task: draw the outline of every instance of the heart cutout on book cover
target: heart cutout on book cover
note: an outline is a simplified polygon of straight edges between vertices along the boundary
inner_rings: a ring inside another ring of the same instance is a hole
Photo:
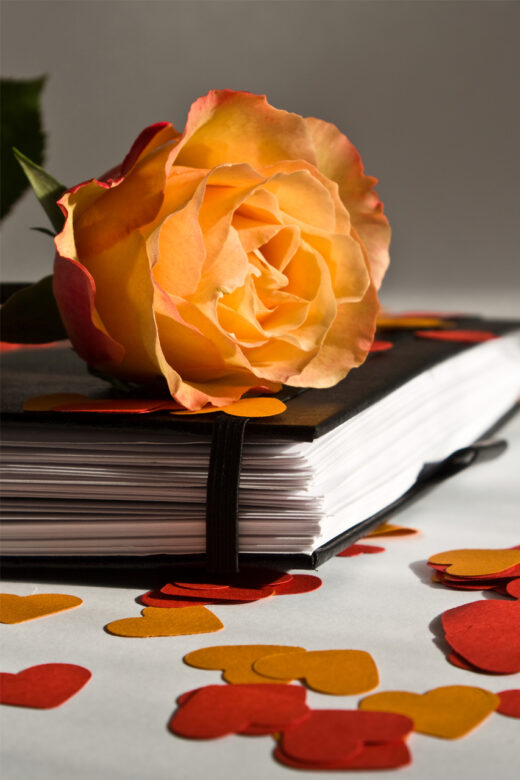
[[[358,710],[311,710],[307,718],[286,728],[281,736],[279,744],[280,750],[286,755],[297,761],[316,763],[334,763],[349,760],[361,752],[367,743],[382,742],[391,742],[402,739],[413,730],[413,722],[409,717],[389,712],[365,712]]]
[[[71,595],[50,593],[21,596],[3,593],[0,596],[0,623],[15,624],[47,616],[78,607],[83,603],[82,599]]]
[[[89,670],[81,666],[64,663],[49,663],[33,666],[23,670],[16,674],[0,673],[0,704],[43,709],[50,709],[58,706],[74,696],[88,681],[92,676]]]
[[[430,557],[429,562],[435,566],[445,566],[446,575],[455,575],[459,577],[484,577],[488,575],[504,575],[505,572],[513,567],[520,565],[520,550],[516,549],[459,549],[438,553]]]
[[[305,701],[307,691],[299,686],[271,685],[217,685],[205,686],[179,698],[179,708],[172,717],[169,723],[169,730],[180,736],[197,739],[212,739],[238,733],[248,733],[248,728],[252,728],[254,734],[269,734],[279,731],[294,722],[306,717],[309,711]]]
[[[478,725],[499,706],[499,698],[494,694],[481,688],[469,686],[444,686],[433,689],[422,695],[405,691],[390,691],[373,694],[363,699],[359,704],[361,710],[384,712],[393,712],[408,716],[413,720],[415,731],[437,737],[448,739],[456,739],[462,737]]]
[[[485,671],[500,674],[512,674],[520,671],[520,601],[481,600],[464,605],[445,611],[441,618],[446,640],[457,655],[472,666]]]
[[[224,624],[209,610],[199,605],[183,609],[173,610],[150,607],[143,608],[141,617],[132,617],[113,621],[106,626],[106,630],[113,635],[128,637],[160,637],[196,634],[216,632],[224,628]]]
[[[296,769],[313,770],[368,770],[393,769],[408,765],[411,760],[410,753],[404,741],[398,740],[391,742],[365,744],[360,752],[351,757],[335,761],[311,762],[298,761],[285,754],[278,745],[273,753],[274,758],[282,764]]]
[[[359,650],[325,650],[323,651],[307,651],[298,653],[276,654],[261,658],[253,664],[253,670],[263,676],[274,679],[291,680],[304,680],[308,687],[322,693],[337,695],[357,694],[370,690],[378,685],[379,680],[377,668],[370,654]]]
[[[256,673],[252,667],[255,661],[265,656],[281,653],[304,652],[305,648],[294,646],[260,645],[230,645],[228,646],[216,646],[199,649],[188,654],[184,657],[185,663],[196,668],[212,670],[223,670],[222,679],[231,684],[247,684],[251,683],[264,684],[272,684],[272,680]]]

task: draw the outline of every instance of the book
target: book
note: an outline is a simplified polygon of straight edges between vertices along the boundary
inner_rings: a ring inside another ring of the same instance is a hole
[[[107,393],[105,383],[89,374],[70,348],[10,351],[2,358],[3,514],[0,530],[4,571],[110,566],[117,569],[190,563],[210,565],[213,571],[231,571],[244,562],[314,568],[434,485],[473,462],[500,453],[504,444],[481,440],[514,410],[520,393],[520,323],[456,317],[456,328],[460,333],[484,331],[495,336],[479,343],[423,337],[409,330],[387,330],[384,335],[394,344],[388,351],[376,352],[334,388],[281,392],[288,410],[274,417],[248,420],[219,413],[182,417],[163,412],[155,414],[104,414],[61,412],[21,412],[24,399],[53,392],[77,392],[95,398]]]

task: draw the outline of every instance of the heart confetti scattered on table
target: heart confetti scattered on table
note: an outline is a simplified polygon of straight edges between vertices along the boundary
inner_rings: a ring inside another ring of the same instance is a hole
[[[413,730],[413,721],[408,717],[393,713],[365,712],[358,710],[312,710],[309,715],[298,723],[290,725],[282,732],[275,756],[285,764],[284,758],[310,768],[349,768],[349,762],[361,755],[365,748],[374,743],[395,743],[403,740]],[[407,763],[410,758],[406,750]]]
[[[216,605],[249,603],[273,596],[301,594],[315,590],[322,585],[322,580],[314,575],[290,574],[258,569],[258,572],[246,572],[229,578],[227,583],[173,582],[166,585],[159,591],[149,591],[138,598],[142,604],[159,608],[179,608],[197,605]]]
[[[393,348],[394,344],[389,341],[379,340],[375,340],[372,344],[369,351],[371,353],[375,353],[384,352],[389,350]]]
[[[0,623],[11,624],[16,624],[47,616],[78,607],[83,603],[82,599],[71,595],[50,593],[22,596],[3,593],[0,596]]]
[[[470,686],[458,685],[435,688],[422,695],[404,691],[390,691],[372,694],[362,700],[359,705],[361,710],[399,713],[413,719],[415,731],[444,739],[456,739],[462,737],[488,717],[501,704],[498,696],[484,689]]]
[[[251,684],[247,685],[216,685],[206,686],[181,697],[179,701],[179,707],[169,722],[169,729],[177,735],[194,739],[213,739],[232,734],[272,734],[307,716],[309,711],[305,701],[307,692],[299,686]]]
[[[253,664],[254,671],[263,676],[283,681],[302,680],[312,689],[322,693],[337,695],[343,695],[363,693],[376,687],[379,681],[377,668],[371,655],[364,650],[332,650],[296,652],[262,657]]]
[[[49,709],[59,706],[75,695],[88,682],[92,675],[89,670],[81,666],[64,663],[49,663],[29,667],[16,674],[6,673],[0,673],[0,704],[41,709]]]
[[[217,646],[204,648],[191,652],[184,657],[185,663],[196,668],[212,670],[223,670],[222,679],[231,684],[247,684],[251,683],[266,684],[272,684],[272,680],[255,672],[252,667],[254,663],[262,657],[280,653],[304,652],[305,648],[295,646],[261,645],[230,645],[228,646]]]
[[[364,554],[373,554],[380,553],[385,551],[384,547],[374,545],[366,544],[361,544],[358,543],[351,545],[339,553],[338,552],[337,557],[353,557]]]
[[[441,618],[446,640],[456,654],[467,664],[466,668],[499,674],[512,674],[520,671],[520,601],[481,600],[453,608],[444,612]]]
[[[142,617],[132,617],[113,621],[106,626],[106,630],[113,635],[128,637],[165,637],[216,632],[224,628],[222,623],[210,610],[198,605],[180,610],[168,610],[152,607],[147,607],[142,610]]]

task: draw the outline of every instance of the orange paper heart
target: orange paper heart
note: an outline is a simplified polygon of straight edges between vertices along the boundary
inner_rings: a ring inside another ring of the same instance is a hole
[[[432,690],[422,695],[404,691],[391,691],[373,694],[363,699],[359,704],[359,708],[363,710],[390,712],[406,715],[414,721],[414,731],[446,739],[456,739],[463,736],[477,726],[499,706],[500,700],[498,696],[486,690],[470,686],[444,686]]]
[[[200,669],[217,670],[223,670],[222,679],[231,684],[272,683],[272,680],[256,673],[251,666],[262,657],[280,653],[304,652],[304,648],[295,646],[257,645],[231,645],[229,646],[217,646],[204,648],[191,652],[184,657],[184,661],[189,665]]]
[[[141,611],[142,617],[125,618],[111,622],[105,627],[109,633],[119,636],[132,637],[152,637],[186,635],[215,632],[224,628],[222,622],[209,610],[202,606],[197,606],[180,609],[165,609],[153,607],[147,607]]]
[[[208,413],[223,412],[229,415],[244,417],[263,417],[274,416],[286,411],[287,407],[285,403],[274,397],[255,397],[251,398],[243,398],[231,404],[221,407],[209,406],[197,411],[183,411],[171,412],[175,415],[195,415]]]
[[[263,676],[278,680],[304,680],[309,687],[321,693],[339,695],[358,694],[372,689],[377,686],[379,681],[377,668],[370,654],[359,650],[325,650],[271,655],[261,658],[253,664],[253,670]]]
[[[462,576],[481,576],[499,573],[519,564],[520,564],[520,549],[461,549],[438,553],[430,557],[429,563],[437,565],[447,565],[446,572],[451,575]]]
[[[71,595],[50,593],[21,596],[6,593],[0,595],[0,623],[15,624],[54,614],[80,606],[84,602],[79,598]]]
[[[404,527],[389,523],[383,523],[375,529],[367,534],[365,538],[384,535],[400,536],[403,535],[410,535],[418,533],[416,529],[409,527]]]

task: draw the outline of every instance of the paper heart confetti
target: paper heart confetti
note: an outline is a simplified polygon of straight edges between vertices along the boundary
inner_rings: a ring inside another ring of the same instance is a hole
[[[273,584],[275,596],[286,595],[292,595],[301,594],[313,591],[322,586],[322,580],[318,577],[314,575],[296,574],[291,576],[291,580]]]
[[[317,770],[367,770],[394,769],[408,765],[412,759],[404,741],[397,740],[392,742],[365,744],[362,750],[350,758],[334,762],[327,761],[321,762],[310,762],[298,761],[286,755],[278,745],[273,754],[276,760],[285,765],[296,769]]]
[[[516,599],[520,599],[520,578],[510,580],[505,587],[505,589],[508,595],[512,596]]]
[[[389,350],[393,348],[393,343],[389,341],[379,340],[375,340],[372,344],[369,351],[371,353],[375,353],[384,352]]]
[[[286,404],[274,397],[255,397],[240,399],[231,404],[220,407],[209,406],[197,411],[190,411],[184,410],[171,413],[178,415],[192,415],[208,413],[223,412],[228,415],[254,418],[275,416],[282,413],[287,410]]]
[[[374,545],[360,544],[356,543],[348,547],[341,552],[337,554],[337,557],[354,557],[358,555],[367,554],[373,554],[380,553],[385,551],[384,547]]]
[[[16,674],[0,673],[0,704],[43,709],[49,709],[59,706],[72,697],[88,682],[92,675],[89,670],[81,666],[64,663],[49,663],[29,667]]]
[[[169,412],[173,414],[199,414],[221,412],[235,416],[258,417],[266,417],[280,414],[287,409],[286,405],[277,398],[269,397],[245,398],[224,407],[208,407],[194,412],[186,410],[178,403],[172,399],[143,399],[127,398],[93,399],[80,394],[58,393],[27,399],[23,405],[24,411],[44,411],[90,413],[131,414],[141,414],[157,412]]]
[[[265,598],[274,595],[275,590],[271,587],[257,588],[241,588],[229,586],[216,590],[211,588],[207,589],[201,588],[196,590],[183,587],[174,583],[170,583],[161,588],[161,592],[166,595],[186,599],[216,599],[220,601],[231,601],[250,602]]]
[[[417,330],[414,335],[421,338],[428,339],[454,342],[469,343],[478,343],[487,341],[498,338],[497,334],[488,331],[468,330],[443,330],[441,331]]]
[[[21,596],[3,593],[0,596],[0,623],[16,624],[47,616],[78,607],[83,603],[82,599],[71,595],[50,593]]]
[[[375,537],[384,535],[385,536],[397,536],[417,534],[419,532],[415,529],[410,527],[405,527],[389,523],[382,523],[381,525],[367,534],[365,538]]]
[[[414,731],[446,739],[456,739],[462,737],[488,717],[501,704],[498,696],[481,688],[460,685],[462,686],[446,686],[435,688],[422,695],[404,691],[390,691],[373,694],[363,699],[359,704],[361,710],[398,713],[409,717],[414,721]]]
[[[322,693],[338,695],[358,694],[372,689],[377,686],[379,681],[377,668],[370,654],[363,650],[341,650],[307,651],[298,653],[276,654],[261,658],[253,664],[253,670],[259,674],[277,680],[303,680],[312,689]]]
[[[498,712],[504,715],[515,718],[520,718],[520,689],[509,689],[501,692],[497,694],[500,701],[497,711]]]
[[[142,617],[132,617],[113,621],[106,626],[106,630],[110,633],[118,636],[131,637],[162,637],[216,632],[224,628],[222,622],[209,610],[202,606],[194,606],[179,610],[167,610],[154,607],[147,607],[142,610]]]
[[[339,766],[344,761],[348,761],[360,753],[368,743],[386,743],[401,740],[413,730],[413,720],[400,714],[376,712],[363,712],[359,710],[311,710],[307,718],[284,729],[279,742],[279,752],[291,759],[305,763],[324,766],[333,765]]]
[[[264,656],[280,653],[302,652],[305,648],[294,646],[260,645],[231,645],[227,646],[217,646],[204,648],[191,652],[184,657],[185,663],[196,668],[212,670],[223,670],[222,679],[231,684],[246,684],[250,683],[265,684],[272,684],[272,680],[258,674],[252,668],[253,663]]]
[[[377,320],[377,330],[391,330],[396,329],[413,330],[421,328],[444,328],[451,327],[452,323],[440,318],[427,316],[421,317],[397,315],[380,315]]]
[[[520,671],[520,601],[483,600],[456,607],[443,613],[441,618],[446,640],[457,655],[477,669],[498,674],[511,674]]]
[[[277,732],[292,723],[306,717],[309,711],[305,702],[306,690],[298,686],[272,685],[214,685],[203,687],[179,699],[179,708],[172,717],[169,723],[169,730],[180,736],[197,739],[212,739],[238,733],[268,734]]]
[[[491,575],[502,576],[512,568],[520,565],[520,549],[466,549],[454,550],[438,553],[430,557],[428,563],[435,567],[440,566],[445,567],[446,574],[461,577],[487,577]]]

